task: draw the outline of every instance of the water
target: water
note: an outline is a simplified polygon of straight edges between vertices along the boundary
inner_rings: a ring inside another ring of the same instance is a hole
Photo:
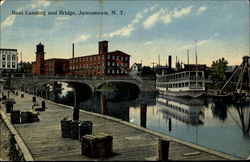
[[[136,99],[129,101],[108,101],[108,115],[139,125],[141,124],[140,117],[140,104],[143,102],[147,104],[146,119],[146,128],[159,132],[163,134],[199,145],[245,159],[250,155],[250,140],[249,133],[250,125],[249,127],[250,119],[250,103],[240,104],[236,104],[228,100],[202,99],[204,100],[190,100],[158,96],[156,97],[152,96],[145,96],[145,94],[140,93]],[[78,103],[81,108],[85,110],[100,113],[100,98],[97,96],[89,96],[89,99],[78,97],[82,95],[77,94],[78,98]],[[73,105],[73,94],[71,88],[64,88],[64,90],[60,93],[58,102],[62,102],[62,97],[65,104]],[[66,98],[67,94],[72,94],[67,96]]]

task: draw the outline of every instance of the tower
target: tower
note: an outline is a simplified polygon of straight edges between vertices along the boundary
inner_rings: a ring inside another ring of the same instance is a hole
[[[44,45],[41,44],[41,41],[36,47],[36,74],[44,74],[44,56],[45,52],[44,51]]]
[[[99,42],[99,54],[109,53],[108,52],[108,41],[104,40],[104,41]]]

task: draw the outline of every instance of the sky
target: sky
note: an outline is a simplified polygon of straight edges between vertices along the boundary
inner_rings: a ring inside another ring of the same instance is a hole
[[[173,63],[177,60],[187,64],[187,50],[189,50],[189,63],[195,63],[195,43],[197,47],[198,63],[211,66],[212,62],[223,57],[228,61],[229,65],[239,65],[242,61],[242,57],[249,54],[249,0],[223,0],[219,1],[213,0],[157,0],[153,1],[147,0],[81,0],[1,0],[0,11],[0,20],[1,24],[0,33],[0,48],[9,48],[17,49],[19,54],[19,61],[22,53],[22,61],[35,61],[35,57],[36,45],[41,42],[45,47],[45,58],[68,58],[72,57],[72,43],[75,43],[75,57],[96,54],[98,53],[98,42],[104,40],[109,40],[109,51],[119,50],[131,55],[130,64],[142,62],[143,66],[152,66],[152,63],[159,63],[159,57],[161,65],[166,65],[169,55],[172,55]],[[108,15],[79,15],[79,11],[88,12],[106,12]],[[67,15],[59,14],[59,11],[75,12],[75,15]],[[29,12],[37,12],[41,13],[46,12],[46,14],[30,15]],[[58,12],[54,15],[47,14],[52,11],[52,12]],[[21,15],[16,15],[18,11]]]

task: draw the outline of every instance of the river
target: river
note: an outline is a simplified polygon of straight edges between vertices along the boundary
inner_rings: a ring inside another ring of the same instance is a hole
[[[108,110],[107,114],[114,117],[139,125],[141,124],[140,109],[140,103],[147,103],[146,116],[146,128],[159,132],[163,134],[195,144],[228,154],[245,159],[249,157],[250,153],[250,136],[249,132],[250,126],[249,127],[250,119],[250,103],[239,104],[235,103],[230,100],[214,99],[210,98],[202,99],[187,99],[166,97],[157,95],[148,95],[144,93],[140,93],[135,99],[127,101],[117,101],[110,100],[107,102]],[[85,91],[76,91],[77,101],[77,105],[82,109],[93,112],[100,113],[100,97],[97,95],[82,95]],[[72,87],[68,87],[67,83],[63,83],[63,87],[61,91],[55,95],[55,93],[51,91],[50,96],[51,100],[69,105],[74,105],[74,95]]]

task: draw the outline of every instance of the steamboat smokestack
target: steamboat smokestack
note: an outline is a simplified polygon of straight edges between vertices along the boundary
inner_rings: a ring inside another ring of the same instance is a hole
[[[74,42],[72,45],[72,58],[74,58]]]
[[[168,64],[170,70],[172,67],[172,58],[170,54],[168,58]]]

